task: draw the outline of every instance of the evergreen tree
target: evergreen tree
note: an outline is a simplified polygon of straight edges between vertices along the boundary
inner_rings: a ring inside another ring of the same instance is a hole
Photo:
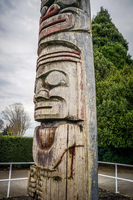
[[[117,67],[118,69],[123,68],[124,65],[127,64],[129,65],[133,63],[133,61],[128,53],[128,44],[126,40],[124,39],[122,35],[118,30],[113,23],[111,18],[110,15],[107,10],[102,7],[99,13],[97,15],[92,21],[92,25],[93,41],[94,51],[98,51],[101,52],[106,59]]]
[[[128,53],[128,43],[112,22],[110,15],[107,10],[101,7],[100,11],[97,15],[92,21],[93,46],[94,50],[94,60],[96,81],[97,109],[98,133],[98,141],[100,147],[105,147],[110,146],[120,148],[131,148],[133,145],[133,120],[133,108],[132,104],[133,92],[133,61]]]
[[[103,146],[104,147],[109,146],[113,146],[117,148],[125,148],[129,147],[132,148],[133,144],[133,106],[132,102],[133,96],[133,68],[126,66],[124,68],[120,70],[116,69],[112,69],[107,79],[97,83],[97,108],[98,134],[98,138],[99,146]]]

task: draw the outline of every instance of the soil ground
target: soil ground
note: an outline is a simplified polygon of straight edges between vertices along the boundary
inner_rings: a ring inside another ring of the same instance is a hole
[[[128,197],[118,194],[104,190],[99,188],[98,193],[99,195],[98,200],[133,200],[133,198]],[[7,199],[9,200],[32,200],[32,198],[28,196],[19,196],[17,197],[11,197]],[[4,200],[8,200],[5,198],[1,199]]]
[[[122,181],[118,181],[118,191],[121,193],[117,194],[115,192],[115,180],[113,179],[102,177],[99,176],[99,200],[106,200],[110,199],[115,200],[119,199],[126,200],[133,200],[133,183],[129,182]],[[27,180],[20,180],[18,181],[11,181],[11,187],[10,194],[11,198],[8,199],[15,200],[29,200],[33,199],[29,197],[27,195]],[[124,178],[128,179],[133,180],[133,168],[122,167],[118,167],[118,177]],[[114,176],[115,175],[115,171],[113,166],[108,166],[99,164],[99,174],[105,174],[110,176]],[[12,169],[12,178],[18,178],[27,177],[29,169],[19,170],[14,169],[13,171]],[[7,182],[0,182],[0,199],[6,199],[7,188],[8,184]],[[9,171],[7,170],[0,170],[0,179],[4,179],[8,178],[9,174]]]

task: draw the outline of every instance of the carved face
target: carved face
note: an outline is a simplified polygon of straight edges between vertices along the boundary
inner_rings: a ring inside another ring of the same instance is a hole
[[[63,62],[55,62],[39,67],[36,78],[35,97],[35,120],[40,121],[40,120],[56,118],[69,118],[76,119],[77,117],[77,90],[78,92],[77,86],[78,82],[77,81],[77,67],[75,62],[72,62],[67,61]]]
[[[34,98],[35,108],[34,116],[36,121],[44,122],[47,119],[59,119],[80,120],[84,120],[84,100],[83,95],[84,97],[83,90],[84,92],[83,85],[83,72],[80,53],[66,46],[60,45],[50,45],[46,47],[42,47],[42,50],[39,51],[39,55],[37,63],[36,81],[35,86],[35,94]]]

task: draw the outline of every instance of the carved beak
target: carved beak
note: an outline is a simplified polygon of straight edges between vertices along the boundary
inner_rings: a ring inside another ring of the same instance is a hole
[[[51,5],[49,9],[48,9],[46,13],[40,20],[40,25],[41,23],[41,22],[48,18],[53,16],[54,15],[58,14],[59,10],[60,10],[60,6],[56,4],[52,4],[54,5]],[[42,9],[42,13],[43,15],[43,11]]]

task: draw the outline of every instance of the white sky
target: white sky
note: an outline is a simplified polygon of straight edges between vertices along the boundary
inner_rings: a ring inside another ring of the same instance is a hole
[[[25,1],[17,0],[0,0],[0,113],[5,109],[5,107],[12,104],[17,102],[23,104],[25,109],[30,116],[32,120],[32,127],[26,131],[26,136],[33,136],[34,128],[38,123],[34,121],[34,108],[33,99],[34,89],[35,73],[37,54],[37,48],[39,23],[40,11],[40,4],[41,0],[23,0]],[[108,10],[113,22],[124,37],[129,43],[129,52],[133,57],[133,0],[91,0],[91,14],[92,16],[96,15],[100,8],[102,6]],[[0,114],[0,119],[3,116]]]

